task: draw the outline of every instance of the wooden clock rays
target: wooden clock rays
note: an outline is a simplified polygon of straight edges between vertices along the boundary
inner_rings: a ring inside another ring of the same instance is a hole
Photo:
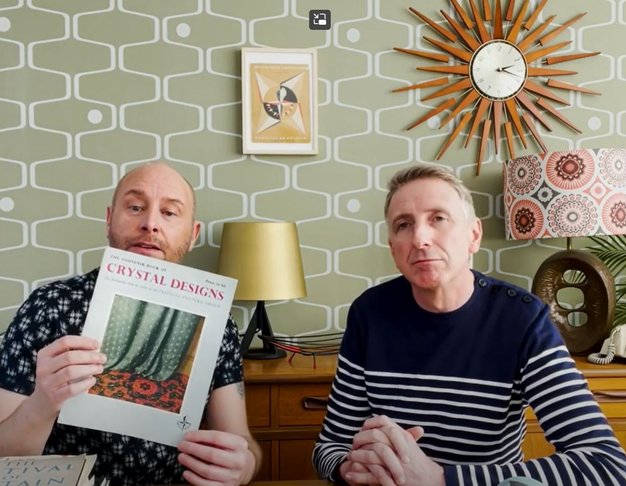
[[[437,105],[410,125],[408,131],[431,118],[441,114],[440,129],[458,116],[456,126],[447,138],[436,157],[440,159],[456,138],[465,130],[464,148],[468,146],[473,137],[478,134],[479,145],[476,162],[476,174],[480,173],[480,165],[485,155],[488,141],[493,138],[496,154],[503,138],[506,142],[509,158],[515,158],[514,136],[526,149],[530,135],[543,152],[548,152],[537,128],[540,123],[546,130],[551,131],[546,114],[578,133],[582,132],[558,111],[557,106],[568,106],[568,101],[559,96],[558,90],[595,94],[599,93],[553,78],[576,74],[576,72],[551,67],[564,62],[596,55],[600,52],[592,52],[552,55],[568,45],[571,41],[556,41],[557,36],[580,19],[586,13],[579,14],[555,28],[549,28],[555,16],[551,15],[542,22],[538,22],[538,17],[548,0],[541,0],[533,11],[529,11],[529,0],[523,0],[516,10],[515,0],[509,0],[505,11],[500,0],[468,0],[465,8],[456,0],[449,0],[459,20],[441,10],[444,21],[436,22],[413,8],[408,9],[432,29],[422,39],[435,49],[426,51],[394,47],[395,50],[432,61],[429,65],[417,66],[418,70],[441,75],[419,83],[393,90],[397,92],[410,90],[439,88],[430,93],[422,93],[421,101],[437,100]]]

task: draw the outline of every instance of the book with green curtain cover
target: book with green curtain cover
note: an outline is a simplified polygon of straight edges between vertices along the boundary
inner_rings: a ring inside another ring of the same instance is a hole
[[[156,382],[169,379],[182,371],[188,378],[183,391],[182,404],[178,412],[138,403],[128,399],[128,394],[120,394],[119,398],[93,393],[82,394],[67,401],[60,412],[59,423],[129,435],[173,446],[178,444],[186,431],[197,429],[200,424],[219,350],[235,292],[236,280],[201,270],[112,248],[106,248],[99,270],[93,295],[82,334],[102,342],[101,350],[108,356],[104,373],[125,371]]]

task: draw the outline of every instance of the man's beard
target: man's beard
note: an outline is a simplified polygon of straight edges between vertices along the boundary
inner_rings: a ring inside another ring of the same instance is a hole
[[[119,237],[111,231],[108,236],[109,246],[118,249],[126,250],[132,246],[136,245],[140,242],[147,242],[155,245],[163,254],[163,259],[171,262],[178,263],[182,260],[189,250],[191,242],[191,236],[182,244],[175,248],[170,247],[166,242],[158,238],[125,238]]]

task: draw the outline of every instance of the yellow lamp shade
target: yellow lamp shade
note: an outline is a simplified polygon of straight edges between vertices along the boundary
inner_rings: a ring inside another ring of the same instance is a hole
[[[291,299],[307,296],[296,224],[292,222],[258,222],[228,222],[224,224],[217,273],[239,280],[235,296],[235,300],[258,301]]]

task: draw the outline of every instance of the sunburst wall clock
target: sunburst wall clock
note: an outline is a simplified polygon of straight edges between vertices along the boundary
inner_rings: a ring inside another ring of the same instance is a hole
[[[488,141],[492,138],[497,155],[502,140],[505,140],[509,158],[515,158],[515,138],[527,149],[529,135],[544,153],[548,151],[539,133],[538,124],[551,131],[547,115],[576,132],[582,132],[558,111],[556,105],[569,106],[568,101],[559,96],[558,90],[591,94],[600,93],[553,78],[576,74],[576,71],[557,69],[552,65],[596,55],[600,52],[585,52],[562,55],[554,55],[561,49],[567,46],[571,41],[554,42],[558,35],[586,14],[582,13],[550,30],[555,15],[549,16],[542,22],[536,22],[548,0],[540,0],[534,11],[529,8],[530,0],[523,0],[516,10],[515,0],[509,0],[505,12],[500,0],[482,0],[479,8],[478,0],[468,0],[469,8],[465,8],[456,0],[450,0],[455,17],[441,10],[444,21],[436,22],[413,8],[408,9],[430,27],[438,38],[424,35],[423,40],[435,49],[426,51],[395,47],[397,51],[433,61],[430,65],[418,66],[417,70],[443,75],[426,81],[392,90],[398,92],[413,90],[438,89],[421,97],[421,101],[437,100],[438,104],[410,125],[409,130],[436,116],[441,115],[440,129],[456,118],[457,124],[445,141],[436,157],[438,161],[460,134],[465,133],[464,148],[477,134],[479,140],[476,162],[476,174],[480,174],[480,165],[486,153]]]

